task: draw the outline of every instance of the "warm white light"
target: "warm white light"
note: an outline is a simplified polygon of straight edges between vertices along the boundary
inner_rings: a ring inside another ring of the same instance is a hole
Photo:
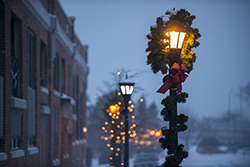
[[[170,47],[173,48],[177,48],[178,36],[179,32],[170,32]]]
[[[122,94],[124,95],[126,93],[125,86],[123,84],[121,87]]]
[[[133,93],[134,87],[134,83],[127,79],[124,80],[119,83],[122,94],[122,95],[126,96],[127,95],[131,95]]]
[[[179,36],[179,39],[178,48],[181,49],[183,44],[186,33],[185,32],[181,32]]]
[[[87,128],[85,127],[83,127],[83,132],[86,133],[87,132]]]
[[[181,49],[183,44],[186,33],[184,32],[170,32],[165,34],[170,37],[170,44],[170,48],[175,49]],[[169,47],[169,46],[167,47],[168,49]]]

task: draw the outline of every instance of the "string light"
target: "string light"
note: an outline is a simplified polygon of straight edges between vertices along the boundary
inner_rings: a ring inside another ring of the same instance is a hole
[[[156,137],[159,137],[161,134],[160,130],[159,132],[158,130],[155,134]]]
[[[143,102],[145,100],[142,98],[141,97],[140,102]]]

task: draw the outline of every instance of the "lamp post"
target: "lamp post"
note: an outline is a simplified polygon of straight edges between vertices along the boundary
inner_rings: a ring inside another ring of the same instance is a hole
[[[134,83],[129,80],[126,75],[126,79],[119,82],[119,84],[122,95],[124,99],[125,109],[124,107],[123,113],[125,116],[125,145],[124,162],[124,167],[129,167],[129,138],[128,131],[129,127],[128,116],[128,102],[130,99],[132,92],[133,94],[134,87]]]
[[[169,44],[170,53],[169,55],[170,65],[171,67],[174,63],[178,63],[179,65],[180,60],[180,56],[182,48],[182,47],[186,33],[185,32],[181,32],[175,31],[173,32],[167,32],[166,34],[169,38]],[[174,128],[177,124],[177,103],[175,100],[174,108],[171,112],[170,114],[170,118],[169,125],[170,129]],[[172,142],[173,143],[171,147],[170,146],[169,154],[174,153],[175,149],[178,145],[178,134],[176,131],[175,136],[175,137]],[[175,83],[171,86],[170,91],[170,96],[171,96],[175,97],[177,94],[177,84]],[[163,82],[165,82],[167,78],[168,77],[164,77]]]
[[[201,37],[201,35],[198,28],[191,27],[193,21],[196,17],[195,15],[191,15],[187,10],[181,9],[176,12],[174,7],[172,10],[167,10],[164,16],[157,17],[156,24],[150,27],[150,32],[147,36],[148,42],[148,46],[145,51],[149,52],[147,56],[147,65],[150,65],[154,75],[160,71],[164,74],[168,73],[163,79],[164,84],[155,92],[164,94],[170,89],[168,96],[161,101],[161,104],[165,106],[161,111],[164,121],[169,122],[169,128],[162,127],[162,136],[159,140],[163,149],[168,149],[168,156],[166,156],[165,161],[162,165],[166,167],[179,166],[183,159],[188,156],[188,152],[184,150],[184,145],[178,145],[178,140],[177,133],[185,131],[188,126],[184,124],[188,121],[188,117],[184,114],[177,115],[177,103],[185,103],[189,93],[182,92],[182,84],[188,76],[185,72],[189,73],[193,70],[193,65],[196,59],[195,52],[191,49],[197,47],[201,44],[196,40]],[[168,17],[168,21],[164,19]]]

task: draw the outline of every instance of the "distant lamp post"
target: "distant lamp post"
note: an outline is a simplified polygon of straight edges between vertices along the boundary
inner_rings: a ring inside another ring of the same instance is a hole
[[[125,116],[125,145],[124,162],[124,167],[129,167],[129,140],[128,128],[129,130],[128,115],[129,111],[128,110],[128,103],[130,99],[132,92],[133,94],[134,88],[134,83],[128,79],[127,75],[126,78],[126,79],[119,82],[120,89],[122,93],[122,95],[124,99],[125,109],[124,108],[123,113]]]

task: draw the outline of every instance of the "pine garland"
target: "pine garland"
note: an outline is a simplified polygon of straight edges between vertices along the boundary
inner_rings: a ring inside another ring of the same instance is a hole
[[[151,33],[147,35],[148,42],[148,46],[145,52],[149,52],[147,59],[147,65],[150,65],[152,70],[155,74],[160,71],[164,74],[168,74],[164,77],[163,82],[167,80],[170,72],[171,62],[169,44],[169,37],[167,36],[167,32],[184,28],[186,33],[185,39],[180,57],[179,65],[183,64],[188,70],[187,73],[190,73],[193,69],[193,64],[196,60],[196,56],[194,51],[191,49],[197,47],[201,44],[196,40],[201,37],[197,28],[192,28],[191,26],[195,16],[190,14],[189,12],[184,9],[180,9],[179,11],[166,11],[165,16],[170,15],[168,21],[164,21],[163,16],[157,18],[155,26],[151,26],[150,29]],[[168,149],[168,154],[165,159],[165,161],[160,167],[180,167],[181,162],[184,158],[188,157],[188,152],[183,149],[185,145],[179,144],[171,155],[169,151],[178,132],[183,132],[188,128],[186,124],[188,120],[188,116],[181,114],[177,116],[177,125],[169,129],[166,126],[161,129],[163,137],[162,136],[159,140],[163,149]],[[168,96],[162,100],[161,104],[165,106],[164,107],[161,112],[161,115],[165,121],[170,121],[170,115],[171,111],[176,110],[176,103],[185,103],[189,93],[184,92],[180,92],[173,96]]]
[[[155,74],[160,71],[165,74],[169,71],[170,65],[170,58],[169,60],[170,49],[168,48],[169,44],[169,38],[166,33],[175,30],[180,29],[180,27],[184,28],[186,32],[185,41],[184,40],[181,56],[181,60],[180,64],[184,64],[184,66],[189,70],[186,72],[190,73],[193,68],[193,64],[196,60],[195,52],[190,49],[199,47],[200,43],[196,40],[201,37],[198,29],[191,27],[192,23],[196,16],[190,14],[189,12],[181,8],[178,12],[172,11],[174,12],[167,11],[164,15],[170,15],[169,20],[164,22],[163,17],[158,17],[155,26],[151,26],[150,29],[151,33],[147,35],[148,43],[148,47],[145,52],[149,52],[147,58],[147,64],[150,65],[152,70]]]

